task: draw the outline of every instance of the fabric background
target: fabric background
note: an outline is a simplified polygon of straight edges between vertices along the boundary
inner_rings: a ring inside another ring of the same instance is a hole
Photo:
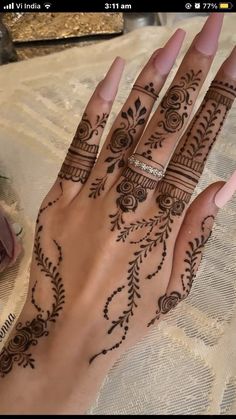
[[[28,269],[31,256],[35,220],[40,203],[50,187],[59,169],[84,108],[96,84],[103,76],[115,56],[120,55],[128,61],[117,100],[113,108],[106,133],[125,98],[137,73],[153,51],[164,43],[176,27],[177,23],[169,27],[150,27],[142,28],[118,38],[82,48],[77,47],[44,57],[12,64],[0,68],[0,142],[1,146],[0,163],[0,175],[8,176],[8,180],[0,179],[0,202],[9,212],[13,220],[24,227],[24,255],[17,265],[0,276],[0,328],[10,313],[19,315],[25,298],[28,282]],[[93,414],[236,414],[236,197],[218,214],[212,240],[208,244],[198,277],[188,299],[182,303],[156,327],[152,329],[147,337],[123,356],[110,372],[96,401],[88,413]],[[217,180],[226,180],[236,167],[236,108],[234,107],[220,137],[213,150],[196,191],[198,193],[209,184]],[[226,16],[218,53],[198,101],[197,106],[217,69],[236,42],[236,14]],[[170,83],[176,69],[194,36],[199,30],[205,18],[198,17],[178,22],[178,26],[187,30],[187,39],[166,86]]]

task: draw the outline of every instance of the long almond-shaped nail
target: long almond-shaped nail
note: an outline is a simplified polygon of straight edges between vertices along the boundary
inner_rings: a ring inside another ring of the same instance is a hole
[[[216,194],[215,197],[215,203],[218,208],[222,208],[232,197],[233,195],[236,191],[236,171],[235,171],[230,178]]]
[[[217,13],[212,13],[208,18],[205,23],[201,31],[197,36],[194,44],[196,49],[200,52],[206,55],[211,56],[209,55],[214,55],[217,49],[219,36],[220,34],[223,22],[223,14]]]
[[[154,60],[154,65],[157,70],[162,76],[166,76],[169,72],[174,64],[179,52],[183,42],[186,33],[185,31],[181,29],[177,29],[175,33],[172,36],[167,42],[163,48],[158,51],[157,55]]]
[[[232,79],[236,79],[236,47],[234,47],[231,53],[227,59],[224,62],[221,67],[221,70],[223,70],[224,74],[230,78]]]
[[[115,98],[121,77],[124,69],[125,63],[125,62],[121,57],[117,57],[113,62],[107,73],[105,77],[102,81],[99,86],[98,93],[101,98],[106,101],[113,101]]]

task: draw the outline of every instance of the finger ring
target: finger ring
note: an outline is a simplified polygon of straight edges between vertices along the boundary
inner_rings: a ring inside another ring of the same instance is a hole
[[[131,165],[136,167],[140,169],[146,173],[150,174],[155,177],[159,180],[163,178],[165,171],[163,170],[161,170],[139,160],[135,157],[135,154],[134,154],[129,157],[128,159],[128,163]]]

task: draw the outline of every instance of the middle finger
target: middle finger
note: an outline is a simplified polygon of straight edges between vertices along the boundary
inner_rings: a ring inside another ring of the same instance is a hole
[[[135,151],[135,155],[129,162],[130,167],[135,165],[135,171],[142,173],[146,170],[151,178],[158,180],[158,172],[154,174],[150,173],[150,168],[157,169],[161,175],[170,158],[175,147],[188,122],[201,87],[208,73],[218,46],[218,40],[222,25],[223,19],[223,14],[211,14],[207,20],[201,31],[195,38],[182,62],[180,67],[171,85],[148,125]],[[142,163],[146,165],[142,169]]]

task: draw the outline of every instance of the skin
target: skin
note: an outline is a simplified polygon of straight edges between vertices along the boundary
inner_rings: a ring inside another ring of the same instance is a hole
[[[0,413],[84,413],[92,403],[108,371],[121,354],[145,335],[151,326],[150,322],[156,323],[171,308],[188,295],[202,255],[203,248],[210,234],[218,210],[213,199],[224,183],[218,182],[210,186],[189,205],[189,200],[203,169],[207,157],[233,99],[233,92],[223,93],[228,105],[223,104],[221,91],[213,84],[210,100],[206,97],[206,105],[197,115],[198,122],[213,114],[217,102],[219,107],[213,127],[200,141],[204,146],[199,153],[190,158],[195,181],[184,194],[182,177],[189,170],[183,163],[173,187],[170,180],[171,171],[167,169],[165,177],[153,187],[141,190],[141,200],[136,199],[132,188],[133,205],[121,204],[121,199],[125,194],[122,182],[128,180],[133,188],[137,188],[137,182],[123,174],[129,158],[137,144],[140,155],[147,150],[146,141],[155,132],[157,124],[163,117],[164,101],[160,104],[142,136],[146,123],[154,102],[146,93],[133,89],[122,111],[117,117],[96,163],[88,172],[88,179],[73,181],[69,174],[68,167],[62,167],[58,177],[42,204],[37,221],[28,296],[16,326],[0,356],[0,368],[2,375],[0,382]],[[200,75],[194,90],[189,90],[190,98],[186,116],[180,130],[171,131],[167,130],[163,146],[152,150],[152,164],[165,164],[174,150],[185,155],[191,144],[196,144],[194,123],[189,125],[190,135],[182,134],[190,121],[190,114],[202,84],[209,70],[214,54],[207,56],[196,50],[193,42],[171,86],[181,86],[181,77],[192,72]],[[137,125],[131,146],[122,150],[123,168],[116,164],[113,170],[106,172],[111,161],[104,161],[115,154],[111,146],[115,130],[122,127],[122,113],[136,108],[143,111],[144,122]],[[86,118],[94,129],[99,111],[100,118],[110,110],[112,102],[101,99],[98,86],[86,109]],[[159,92],[167,76],[160,75],[153,66],[152,57],[138,78],[138,85],[142,85],[153,79],[155,90]],[[148,221],[159,215],[160,219],[149,234],[149,226],[134,229],[124,241],[118,238],[124,229],[143,220]],[[169,233],[144,255],[141,246],[156,238],[165,227],[166,218],[170,223]],[[190,279],[186,277],[186,252],[189,251],[192,258],[197,239],[201,241]],[[105,175],[106,181],[103,190],[96,197],[90,196],[94,183]],[[216,77],[217,82],[228,83],[236,88],[236,81],[228,77],[221,67]],[[112,230],[111,216],[120,210],[124,221]],[[103,126],[85,142],[91,145],[97,145],[103,130]],[[138,176],[138,182],[143,182],[143,170],[129,166]],[[135,278],[130,278],[130,270],[138,256]],[[134,285],[129,285],[130,281],[138,286],[139,298],[134,292]],[[81,151],[82,143],[74,141],[74,147]],[[160,263],[160,268],[157,273],[148,279]],[[80,141],[81,132],[78,128],[76,139]],[[17,336],[23,337],[23,329],[25,340],[20,342]],[[170,304],[163,304],[171,295]],[[181,101],[180,114],[185,105]],[[120,315],[125,320],[119,324]],[[82,171],[78,170],[76,175],[81,176]],[[184,286],[180,276],[184,274]],[[52,298],[58,296],[57,302]],[[172,157],[170,164],[175,163]],[[57,317],[55,305],[58,309]]]

